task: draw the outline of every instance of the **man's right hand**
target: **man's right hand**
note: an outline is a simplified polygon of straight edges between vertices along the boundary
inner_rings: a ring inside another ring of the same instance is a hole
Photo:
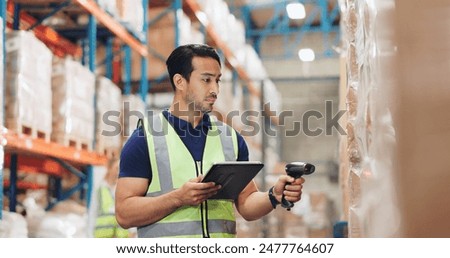
[[[180,202],[180,206],[186,206],[184,205],[194,206],[199,205],[210,197],[216,194],[221,187],[220,185],[217,185],[213,182],[208,182],[202,183],[203,176],[201,175],[196,178],[194,178],[183,184],[181,188],[175,190],[177,198]]]

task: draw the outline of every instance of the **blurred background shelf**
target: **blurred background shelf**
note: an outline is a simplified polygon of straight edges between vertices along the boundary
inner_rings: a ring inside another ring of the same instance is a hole
[[[0,3],[5,25],[2,38],[4,49],[3,62],[8,74],[15,59],[6,64],[6,54],[10,55],[10,51],[19,51],[12,58],[28,59],[27,54],[40,55],[22,46],[21,37],[29,36],[23,31],[32,31],[36,38],[42,42],[51,51],[51,55],[58,57],[62,60],[76,60],[88,68],[83,73],[91,72],[93,80],[89,90],[93,95],[96,90],[95,73],[98,67],[96,61],[97,43],[109,44],[112,51],[113,41],[107,42],[111,37],[117,41],[117,45],[129,47],[141,55],[144,66],[147,53],[144,33],[129,28],[97,5],[96,1],[32,1],[11,0]],[[110,158],[117,158],[118,152],[107,148],[108,143],[101,139],[101,135],[81,139],[74,136],[50,136],[50,131],[40,129],[34,126],[34,122],[22,121],[23,117],[13,118],[9,117],[6,122],[14,124],[14,128],[7,128],[3,134],[4,152],[5,163],[3,168],[8,170],[8,188],[3,190],[3,183],[0,184],[0,220],[2,216],[3,204],[3,194],[6,190],[9,201],[9,210],[14,211],[17,204],[17,199],[18,190],[43,188],[43,186],[23,182],[17,179],[19,173],[35,173],[48,175],[54,182],[48,189],[53,197],[48,208],[53,206],[60,201],[66,200],[76,193],[80,193],[79,198],[89,207],[93,184],[93,175],[94,167],[106,167]],[[26,79],[33,74],[28,71],[17,70],[19,76],[15,87],[24,87],[21,77]],[[62,180],[69,173],[76,179],[69,189],[63,190]],[[102,101],[103,96],[99,93],[92,96],[91,102],[92,114],[96,113],[98,101]],[[119,68],[113,71],[113,58],[107,60],[109,69],[105,75],[111,77],[120,72]],[[78,70],[76,63],[72,65],[71,61],[60,61],[57,72],[69,64]],[[7,42],[5,32],[18,38]],[[84,80],[83,75],[74,75],[70,80]],[[26,99],[13,101],[19,106],[27,103]],[[14,69],[30,68],[19,62]],[[45,69],[40,72],[49,73],[45,64],[39,64]],[[11,96],[1,102],[11,103]],[[50,68],[49,77],[56,73]],[[28,60],[29,66],[35,65],[32,60]],[[10,34],[19,30],[25,33]],[[34,42],[28,42],[31,50]],[[97,127],[92,119],[92,128]],[[6,175],[2,171],[0,180]],[[41,109],[39,103],[34,109]],[[142,1],[143,5],[147,6],[147,1]],[[107,90],[109,86],[100,86]],[[68,87],[61,83],[60,87]],[[116,102],[120,101],[120,93]],[[57,123],[67,123],[63,120]],[[23,98],[22,94],[17,96]]]

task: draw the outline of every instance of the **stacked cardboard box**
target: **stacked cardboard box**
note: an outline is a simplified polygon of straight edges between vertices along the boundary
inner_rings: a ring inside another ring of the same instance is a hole
[[[450,52],[450,38],[446,32],[450,21],[450,2],[440,0],[418,1],[396,0],[395,6],[391,3],[380,6],[385,22],[383,28],[392,28],[386,31],[381,29],[380,33],[386,40],[381,42],[383,53],[389,51],[397,55],[384,55],[383,62],[392,65],[383,67],[384,89],[392,95],[389,104],[392,108],[391,127],[384,131],[389,137],[385,142],[395,142],[396,146],[395,151],[383,154],[395,156],[387,166],[392,166],[395,173],[394,180],[398,203],[395,207],[400,215],[398,221],[400,237],[450,237],[450,231],[450,198],[448,193],[450,178],[448,159],[450,155],[450,121],[447,107],[450,102],[450,90],[448,79]],[[411,17],[420,17],[420,19],[411,19]],[[385,121],[390,121],[383,117]]]
[[[53,127],[52,140],[66,146],[72,146],[79,149],[92,150],[94,138],[94,128],[95,124],[94,109],[95,80],[95,75],[87,68],[83,66],[78,62],[67,58],[63,59],[55,58],[54,60],[52,80],[53,102]]]
[[[107,78],[105,77],[97,77],[96,84],[96,144],[95,148],[97,152],[104,154],[111,158],[117,157],[122,143],[121,131],[122,125],[120,119],[120,113],[122,109],[122,102],[121,100],[122,96],[120,88]]]
[[[48,48],[34,36],[33,32],[19,31],[7,33],[6,50],[7,48],[6,65],[6,112],[6,127],[19,133],[28,134],[35,138],[43,138],[50,141],[50,135],[52,131],[52,114],[51,109],[52,105],[51,88],[52,58],[52,54]]]
[[[353,0],[342,2],[343,17],[346,22],[343,31],[346,33],[344,43],[347,66],[346,78],[347,82],[348,132],[346,152],[342,153],[348,160],[349,164],[346,176],[347,184],[344,190],[349,193],[348,200],[349,237],[448,237],[450,232],[448,219],[450,200],[447,195],[449,177],[446,159],[450,154],[448,146],[450,142],[448,115],[444,106],[448,105],[450,93],[447,81],[449,52],[449,39],[445,32],[450,6],[446,1],[381,0],[377,1]],[[411,17],[421,17],[421,19],[411,19]]]
[[[365,175],[373,173],[371,168],[367,162],[372,158],[369,153],[370,145],[368,137],[369,130],[367,123],[371,114],[368,108],[368,97],[374,82],[368,77],[370,69],[374,69],[374,62],[369,58],[366,55],[370,48],[377,48],[375,36],[371,30],[374,20],[373,13],[373,9],[369,9],[366,1],[362,0],[350,0],[342,3],[343,16],[343,21],[342,25],[344,34],[344,38],[343,45],[345,49],[343,53],[343,57],[346,61],[345,74],[341,75],[346,81],[340,85],[345,89],[341,91],[346,96],[345,101],[347,108],[347,137],[342,139],[346,143],[342,153],[343,161],[348,164],[341,166],[341,179],[344,193],[349,193],[345,196],[344,207],[348,210],[344,210],[344,218],[349,220],[349,237],[364,237],[367,233],[363,217],[366,216],[366,208],[368,204],[363,198],[362,191],[366,179]],[[363,34],[371,37],[372,41],[365,44]]]

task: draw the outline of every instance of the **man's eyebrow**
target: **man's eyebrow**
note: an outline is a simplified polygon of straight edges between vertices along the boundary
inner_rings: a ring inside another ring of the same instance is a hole
[[[217,75],[212,73],[204,72],[205,73],[201,73],[201,75],[206,76],[217,77],[215,76],[220,77],[223,75],[221,73]]]

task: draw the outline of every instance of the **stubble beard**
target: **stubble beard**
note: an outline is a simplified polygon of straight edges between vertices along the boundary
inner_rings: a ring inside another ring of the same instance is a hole
[[[189,109],[194,111],[197,115],[197,112],[201,112],[201,115],[209,113],[213,110],[213,104],[206,104],[202,101],[195,101],[195,98],[191,95],[190,94],[186,96],[185,100],[188,105]]]

